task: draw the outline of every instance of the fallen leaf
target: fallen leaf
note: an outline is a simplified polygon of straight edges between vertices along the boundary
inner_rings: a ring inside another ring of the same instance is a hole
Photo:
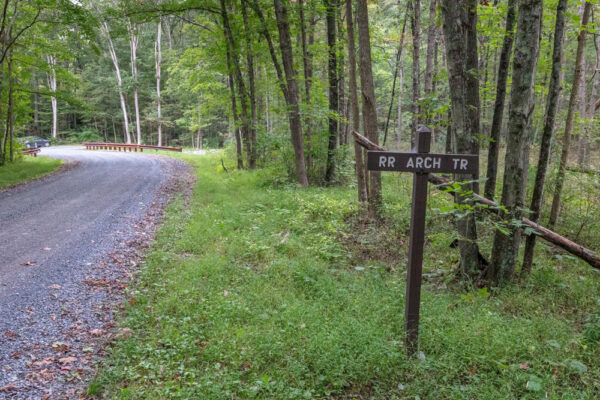
[[[22,266],[32,266],[36,264],[36,261],[28,261],[23,263],[19,264]]]
[[[223,294],[224,296],[228,296],[229,295],[229,291],[225,290],[224,289]]]
[[[522,369],[529,369],[528,363],[521,363],[520,365],[519,363],[519,368]]]
[[[17,386],[13,384],[9,384],[2,387],[0,387],[0,392],[2,392],[6,393],[6,392],[18,390],[18,388]]]
[[[10,357],[14,359],[19,359],[21,356],[21,354],[17,352],[14,352]]]
[[[78,359],[74,357],[63,357],[65,358],[61,358],[57,361],[62,364],[68,364],[76,361]]]
[[[57,284],[53,284],[53,285],[48,286],[48,289],[60,290],[61,288],[61,286]]]
[[[52,250],[50,249],[52,248],[46,247],[44,248],[43,249],[43,250],[48,251]]]
[[[90,332],[91,335],[94,336],[101,336],[103,334],[103,330],[99,329],[92,329]]]

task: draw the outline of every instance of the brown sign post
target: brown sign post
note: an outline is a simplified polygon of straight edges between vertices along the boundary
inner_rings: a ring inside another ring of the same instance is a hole
[[[425,236],[425,224],[428,176],[430,172],[478,175],[478,155],[454,154],[430,154],[431,130],[421,125],[417,131],[415,148],[409,153],[403,153],[383,151],[368,151],[367,164],[369,170],[384,171],[414,172],[411,218],[407,281],[406,289],[405,324],[405,345],[409,354],[414,354],[418,347],[418,339],[420,296],[422,275],[423,252]]]

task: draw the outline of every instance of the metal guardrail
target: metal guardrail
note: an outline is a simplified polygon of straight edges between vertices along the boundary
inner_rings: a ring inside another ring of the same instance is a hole
[[[35,157],[37,157],[37,153],[38,153],[42,150],[39,148],[35,148],[33,149],[22,149],[21,151],[23,155],[31,155]]]
[[[136,152],[138,151],[143,152],[144,149],[155,150],[160,150],[182,152],[182,148],[180,147],[157,146],[149,145],[142,145],[132,144],[116,143],[94,142],[84,142],[83,145],[89,150],[109,150],[129,152]]]

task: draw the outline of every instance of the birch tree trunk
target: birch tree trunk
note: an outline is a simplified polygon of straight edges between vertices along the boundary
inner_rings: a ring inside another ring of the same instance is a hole
[[[349,99],[351,107],[352,121],[352,131],[360,132],[360,115],[357,90],[356,68],[355,41],[352,6],[352,0],[346,0],[346,17],[348,41],[348,58],[349,80]],[[360,203],[368,202],[368,197],[362,147],[354,140],[355,160],[355,171],[357,178],[358,199]]]
[[[501,217],[509,222],[509,235],[499,230],[495,231],[491,263],[488,276],[493,284],[503,286],[512,280],[520,243],[521,235],[520,225],[512,221],[521,221],[524,206],[525,178],[525,171],[527,164],[524,156],[528,151],[528,139],[531,122],[531,117],[535,104],[534,99],[535,75],[539,53],[539,47],[541,31],[542,8],[542,0],[521,0],[519,6],[514,55],[509,120],[507,134],[507,147],[501,204],[507,209],[507,213]]]
[[[55,70],[56,64],[56,60],[55,56],[47,55],[47,60],[49,67],[50,72],[47,74],[48,82],[48,86],[51,92],[56,93],[57,89],[56,71]],[[57,100],[55,96],[51,96],[52,114],[53,117],[52,122],[52,137],[57,139],[58,127],[58,119]]]
[[[484,187],[484,197],[494,200],[495,195],[495,191],[497,176],[498,160],[501,136],[501,131],[504,112],[504,108],[506,93],[506,87],[513,42],[514,38],[515,6],[515,0],[508,0],[508,9],[506,19],[505,33],[498,66],[495,103],[490,136],[487,165],[487,180]]]
[[[575,63],[575,70],[567,115],[565,123],[565,129],[561,157],[555,187],[549,222],[549,227],[552,228],[558,219],[562,190],[564,184],[565,174],[568,158],[574,119],[575,111],[579,97],[580,82],[583,75],[582,66],[582,62],[584,55],[587,32],[586,24],[588,24],[593,3],[586,1],[583,13],[580,31],[578,37],[578,44]]]
[[[142,144],[141,128],[139,107],[138,94],[138,81],[137,58],[137,52],[139,41],[139,36],[137,30],[137,26],[133,24],[128,20],[128,28],[130,36],[130,47],[131,65],[132,75],[134,87],[133,89],[134,93],[134,102],[136,122],[136,130],[137,144],[140,145]]]
[[[369,26],[367,0],[357,0],[357,18],[359,45],[359,67],[362,98],[362,112],[364,133],[366,137],[376,144],[380,143],[377,128],[377,121],[376,102],[373,79]],[[382,204],[381,185],[381,173],[378,171],[369,171],[369,215],[373,218],[379,218]]]
[[[530,218],[534,223],[538,223],[542,207],[545,182],[552,144],[556,114],[561,91],[562,71],[563,45],[565,29],[565,13],[567,8],[568,0],[559,0],[556,13],[556,19],[554,35],[554,45],[552,59],[552,69],[548,92],[544,125],[541,141],[537,170],[530,209],[531,213]],[[536,234],[530,234],[527,238],[525,248],[521,276],[525,276],[530,273],[532,265],[536,238]]]
[[[440,0],[443,22],[443,29],[445,38],[449,79],[449,85],[451,105],[451,126],[448,133],[448,139],[451,138],[452,152],[457,153],[471,153],[473,149],[473,142],[477,133],[474,129],[473,114],[470,109],[473,105],[472,93],[477,92],[478,88],[478,81],[470,77],[471,72],[467,63],[469,52],[477,52],[477,48],[472,48],[472,42],[468,36],[477,34],[468,30],[476,30],[476,24],[468,23],[471,19],[470,10],[474,4],[472,0]],[[459,272],[464,281],[479,278],[481,266],[479,259],[479,254],[475,216],[473,212],[467,212],[456,219],[460,257]],[[468,203],[469,199],[456,193],[455,200],[460,205]],[[470,175],[457,175],[453,178],[457,181],[469,181],[474,178]],[[473,183],[467,183],[462,186],[462,190],[467,193],[473,191]],[[477,85],[474,89],[468,85]]]
[[[129,128],[127,110],[125,99],[123,92],[121,75],[118,61],[113,42],[111,38],[110,33],[107,22],[101,22],[101,30],[103,34],[107,40],[108,44],[109,52],[114,66],[117,79],[117,84],[119,92],[120,100],[121,107],[123,115],[123,121],[126,143],[129,144],[131,143],[131,138]]]
[[[157,38],[155,42],[155,72],[156,82],[157,104],[157,138],[158,146],[162,146],[162,137],[161,94],[161,90],[160,86],[161,80],[162,47],[161,46],[162,24],[162,19],[160,16],[158,22],[157,34]]]

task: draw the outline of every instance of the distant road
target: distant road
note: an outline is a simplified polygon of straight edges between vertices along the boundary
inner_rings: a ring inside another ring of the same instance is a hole
[[[162,196],[160,188],[169,178],[175,164],[181,163],[149,154],[91,151],[75,146],[43,148],[40,154],[78,163],[74,168],[0,193],[0,388],[17,381],[26,386],[31,384],[24,381],[27,370],[25,357],[16,358],[15,353],[20,354],[24,343],[38,343],[43,348],[49,347],[52,342],[61,339],[61,335],[73,325],[73,316],[61,318],[68,304],[75,304],[77,318],[94,327],[94,303],[102,300],[86,297],[83,282],[90,270],[100,258],[123,247],[134,234],[136,222],[143,218],[151,204]],[[23,393],[24,398],[35,393],[35,384]]]

